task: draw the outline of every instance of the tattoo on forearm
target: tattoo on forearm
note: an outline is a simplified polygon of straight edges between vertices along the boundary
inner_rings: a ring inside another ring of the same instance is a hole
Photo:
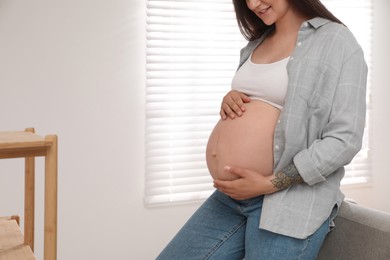
[[[279,190],[281,190],[289,187],[294,184],[302,183],[304,182],[298,171],[293,163],[291,163],[280,171],[275,174],[275,178],[271,180],[271,181],[275,188]]]

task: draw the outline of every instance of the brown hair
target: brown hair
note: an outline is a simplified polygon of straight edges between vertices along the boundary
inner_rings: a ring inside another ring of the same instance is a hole
[[[263,23],[261,19],[247,7],[246,0],[233,0],[236,16],[239,28],[243,36],[248,40],[253,40],[259,38],[268,28],[274,25],[269,26]],[[287,0],[292,7],[297,10],[303,15],[310,18],[319,17],[325,18],[338,23],[342,23],[339,19],[334,16],[319,0]]]

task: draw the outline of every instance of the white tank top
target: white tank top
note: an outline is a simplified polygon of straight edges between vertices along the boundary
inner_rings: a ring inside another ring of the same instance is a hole
[[[287,64],[289,60],[289,56],[285,59],[268,64],[256,64],[251,61],[252,54],[243,65],[238,70],[232,80],[232,89],[239,91],[247,95],[252,99],[257,99],[270,104],[281,110],[283,107],[288,84]]]

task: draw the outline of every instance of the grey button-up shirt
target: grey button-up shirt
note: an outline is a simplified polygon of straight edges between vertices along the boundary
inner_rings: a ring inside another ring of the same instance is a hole
[[[296,46],[287,66],[289,82],[284,107],[281,112],[274,134],[274,173],[293,162],[304,180],[303,184],[294,185],[287,189],[265,196],[260,223],[260,228],[281,234],[298,238],[305,238],[314,233],[329,216],[335,204],[340,205],[344,197],[340,190],[340,182],[344,175],[344,166],[350,162],[356,154],[360,150],[365,122],[367,69],[362,50],[352,34],[345,26],[322,18],[315,18],[303,23],[298,34]],[[241,50],[240,66],[247,60],[250,54],[264,39],[265,34],[261,39],[249,42],[247,46]]]

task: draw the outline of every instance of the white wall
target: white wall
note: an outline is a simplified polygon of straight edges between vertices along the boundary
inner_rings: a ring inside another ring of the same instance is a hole
[[[143,204],[144,144],[144,56],[145,0],[118,0],[114,1],[78,0],[57,1],[47,0],[26,1],[18,0],[0,0],[0,130],[22,130],[27,127],[35,127],[38,134],[59,134],[59,185],[58,260],[153,259],[195,209],[198,204],[146,209]],[[374,85],[373,142],[374,182],[372,186],[361,189],[347,189],[347,195],[356,199],[363,204],[390,212],[389,202],[384,199],[389,193],[386,183],[390,183],[387,160],[390,141],[387,137],[390,105],[386,98],[390,95],[386,77],[390,54],[388,48],[390,41],[386,26],[389,22],[390,3],[386,0],[375,0],[377,16],[375,30],[374,57]],[[23,159],[0,160],[0,215],[23,213]],[[40,157],[37,161],[37,209],[36,252],[38,259],[42,259],[43,201],[43,161]]]

